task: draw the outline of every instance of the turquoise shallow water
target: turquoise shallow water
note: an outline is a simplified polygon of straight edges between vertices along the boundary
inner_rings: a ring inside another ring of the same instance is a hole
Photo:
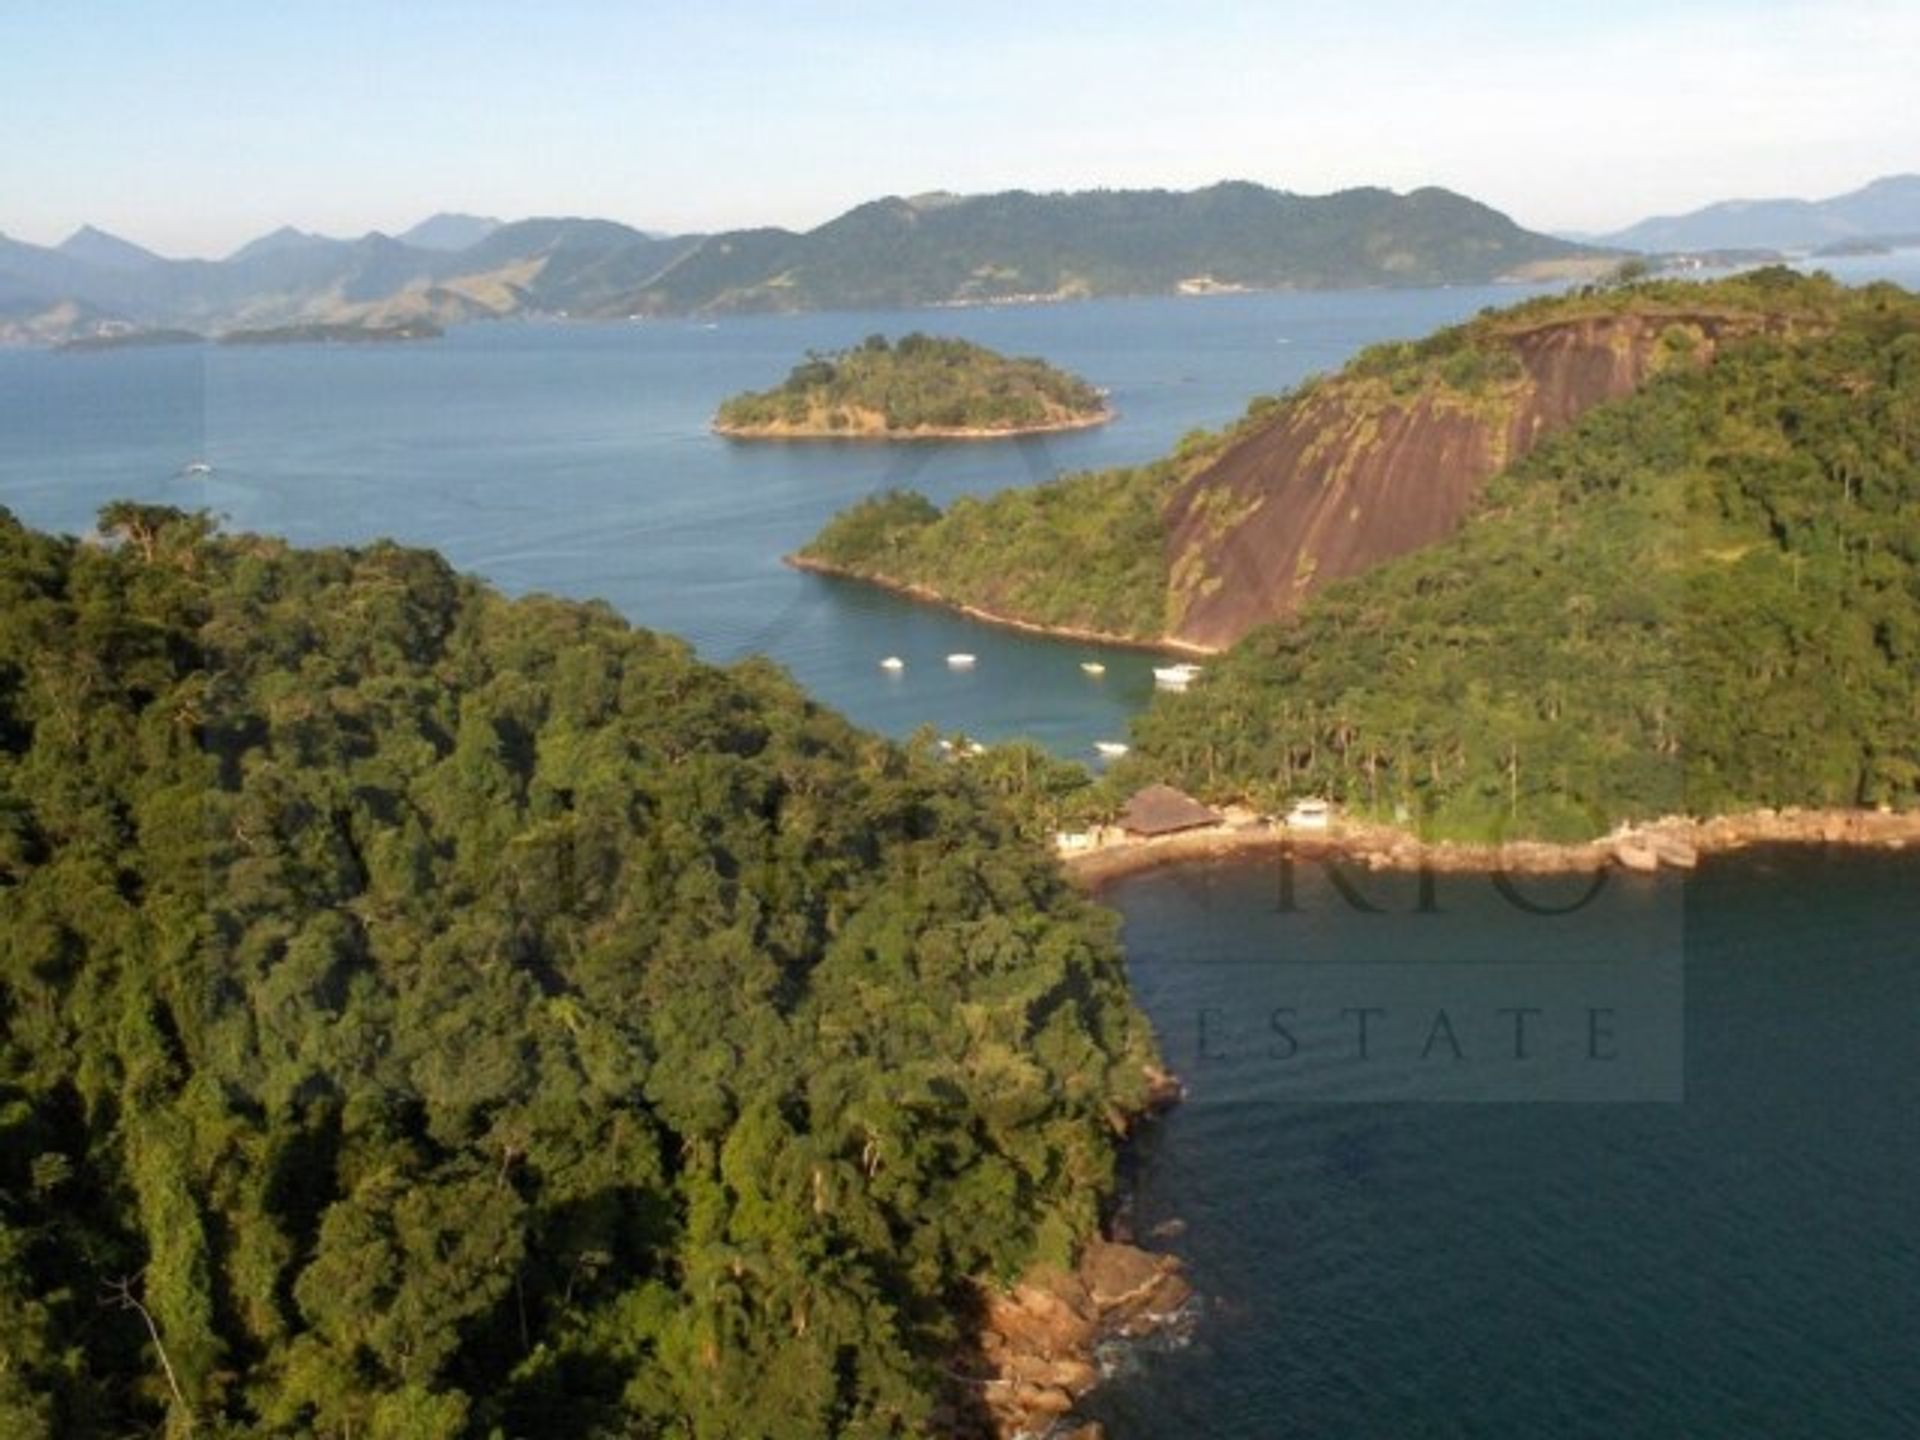
[[[816,695],[867,725],[901,736],[924,723],[994,739],[1026,734],[1090,760],[1092,740],[1117,737],[1151,688],[1148,658],[1132,651],[1107,654],[1103,679],[1079,671],[1086,647],[1015,635],[840,582],[797,574],[779,563],[839,508],[887,485],[914,485],[939,502],[1076,470],[1156,459],[1190,428],[1228,423],[1254,395],[1278,391],[1381,338],[1414,336],[1521,293],[1508,288],[1127,300],[959,311],[824,315],[635,324],[470,326],[429,344],[366,347],[202,348],[75,354],[0,351],[0,501],[33,524],[85,531],[103,500],[125,496],[212,508],[239,525],[311,543],[387,537],[435,547],[508,589],[608,598],[635,622],[684,635],[717,661],[763,651],[787,667]],[[1010,352],[1041,354],[1110,389],[1119,419],[1099,430],[985,445],[737,444],[712,437],[706,423],[724,395],[776,382],[804,353],[916,328],[962,335]],[[980,656],[973,672],[948,672],[943,656],[961,650]],[[216,466],[210,478],[181,478],[180,467],[199,459]],[[877,669],[889,653],[909,662],[898,679]]]

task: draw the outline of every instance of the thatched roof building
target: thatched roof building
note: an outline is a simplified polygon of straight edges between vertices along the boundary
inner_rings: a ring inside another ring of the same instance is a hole
[[[1131,797],[1119,819],[1119,826],[1130,834],[1145,837],[1159,836],[1221,823],[1221,816],[1190,796],[1168,785],[1156,784],[1142,789]]]

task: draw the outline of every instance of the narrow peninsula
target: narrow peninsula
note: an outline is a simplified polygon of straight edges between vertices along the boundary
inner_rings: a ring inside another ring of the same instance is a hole
[[[847,350],[826,354],[810,352],[778,388],[737,395],[723,402],[714,420],[714,431],[729,438],[775,440],[839,439],[930,440],[990,439],[1085,428],[1105,423],[1112,416],[1103,393],[1082,379],[1034,357],[1008,357],[972,342],[915,333],[893,342],[878,334]]]

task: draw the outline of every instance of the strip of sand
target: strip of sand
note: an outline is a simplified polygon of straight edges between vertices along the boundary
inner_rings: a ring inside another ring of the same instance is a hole
[[[1547,874],[1593,872],[1610,867],[1637,872],[1692,869],[1702,856],[1735,851],[1759,844],[1820,844],[1889,849],[1920,846],[1920,812],[1791,808],[1756,810],[1706,819],[1676,816],[1619,828],[1603,838],[1568,845],[1528,840],[1486,844],[1423,840],[1405,829],[1356,821],[1338,821],[1328,829],[1308,830],[1266,820],[1240,820],[1166,836],[1110,838],[1091,848],[1063,851],[1061,859],[1070,876],[1091,886],[1172,864],[1285,853],[1302,857],[1348,860],[1374,869]]]

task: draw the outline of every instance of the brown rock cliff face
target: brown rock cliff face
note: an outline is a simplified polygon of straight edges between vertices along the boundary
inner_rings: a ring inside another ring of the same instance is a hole
[[[1194,1293],[1176,1257],[1098,1239],[1087,1247],[1075,1271],[1038,1271],[1007,1293],[992,1295],[986,1302],[975,1353],[965,1356],[951,1375],[963,1391],[963,1401],[938,1417],[936,1429],[959,1440],[1011,1440],[1015,1437],[1060,1433],[1079,1400],[1097,1385],[1102,1375],[1095,1361],[1096,1347],[1108,1340],[1140,1337],[1178,1326]],[[1084,1426],[1067,1431],[1067,1435],[1098,1435],[1098,1427]]]
[[[1460,524],[1489,478],[1598,404],[1626,396],[1664,365],[1707,363],[1727,340],[1784,327],[1786,322],[1756,315],[1668,312],[1592,315],[1510,332],[1498,338],[1517,362],[1517,372],[1469,397],[1432,383],[1397,397],[1383,380],[1335,379],[1287,407],[1269,424],[1241,441],[1175,491],[1165,511],[1171,589],[1169,638],[1200,647],[1224,648],[1256,626],[1285,616],[1323,586],[1445,537]],[[1665,338],[1676,326],[1687,338],[1676,347]]]

